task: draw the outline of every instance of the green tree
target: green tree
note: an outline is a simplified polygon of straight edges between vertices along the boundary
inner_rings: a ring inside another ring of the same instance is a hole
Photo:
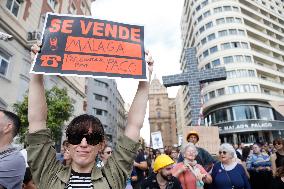
[[[71,99],[67,94],[67,90],[65,89],[59,89],[59,88],[55,86],[51,89],[45,91],[46,98],[48,109],[47,123],[47,127],[51,130],[52,138],[55,142],[60,144],[61,134],[62,136],[62,131],[61,131],[65,121],[66,121],[72,116],[74,109],[74,108],[72,104]],[[15,103],[13,106],[14,110],[20,118],[21,120],[22,126],[20,130],[20,134],[21,142],[23,142],[28,126],[28,97],[26,94],[22,102]]]

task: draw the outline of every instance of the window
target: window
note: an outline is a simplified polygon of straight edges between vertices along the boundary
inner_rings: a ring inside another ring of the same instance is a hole
[[[249,56],[245,56],[245,61],[248,62],[252,62],[252,58]]]
[[[227,30],[223,30],[218,32],[219,37],[222,37],[228,35],[228,31]]]
[[[225,22],[225,19],[223,18],[219,18],[221,19],[217,19],[216,22],[217,25],[222,24],[226,23]]]
[[[208,35],[208,41],[210,41],[216,38],[215,35],[215,33],[211,33],[213,34]]]
[[[206,38],[203,38],[201,41],[202,44],[204,45],[206,42]]]
[[[235,18],[235,22],[238,23],[242,23],[242,20],[239,18]]]
[[[49,0],[47,1],[50,6],[54,11],[57,5],[57,0]]]
[[[271,108],[265,107],[259,107],[257,108],[258,110],[258,117],[259,119],[268,120],[274,120],[273,112]]]
[[[255,73],[254,70],[248,70],[248,76],[251,77],[255,77]]]
[[[206,6],[208,4],[208,0],[206,0],[202,2],[202,7]]]
[[[233,85],[235,86],[230,86],[228,87],[229,93],[229,94],[233,94],[241,92],[240,91],[239,86],[237,85]]]
[[[258,92],[258,86],[256,85],[251,85],[250,88],[250,92]]]
[[[212,22],[208,22],[205,26],[207,30],[208,29],[210,28],[214,25],[213,24]]]
[[[225,64],[232,63],[233,63],[233,57],[231,56],[227,56],[229,57],[224,57],[223,59]]]
[[[232,42],[232,47],[235,48],[240,48],[241,46],[240,42]]]
[[[226,109],[219,109],[221,110],[217,110],[215,113],[215,120],[216,118],[215,122],[214,119],[213,118],[212,123],[214,121],[215,123],[216,120],[216,123],[224,122],[228,121],[228,118]]]
[[[1,51],[1,48],[0,50],[0,75],[2,75],[6,76],[7,74],[9,64],[10,56],[5,53]]]
[[[256,118],[254,108],[254,106],[235,106],[237,107],[232,107],[233,109],[234,117],[236,121],[241,120],[254,119]]]
[[[224,6],[223,9],[224,7],[224,11],[231,11],[231,7],[229,6]]]
[[[226,50],[226,49],[230,49],[231,47],[230,43],[225,43],[221,44],[221,49]]]
[[[233,23],[234,22],[234,18],[232,17],[227,17],[226,19],[226,23]]]
[[[249,48],[248,43],[242,42],[241,41],[242,47],[243,48],[249,49],[247,48]]]
[[[196,8],[196,11],[200,10],[201,6],[199,4]]]
[[[247,84],[243,84],[245,85],[240,85],[240,91],[243,92],[250,92],[250,86]]]
[[[70,13],[72,14],[76,14],[76,7],[74,3],[72,3],[70,7]]]
[[[217,52],[218,50],[217,46],[212,47],[210,48],[210,52],[211,54]]]
[[[99,109],[95,109],[96,113],[96,115],[102,115],[103,114],[103,110]]]
[[[205,31],[205,29],[203,25],[199,30],[200,34]]]
[[[211,15],[210,10],[207,11],[203,14],[204,18],[205,18]]]
[[[229,34],[232,35],[237,35],[237,30],[235,29],[229,29]]]
[[[239,35],[245,36],[245,31],[243,30],[238,30]]]
[[[241,55],[236,55],[235,57],[235,61],[238,62],[244,62],[244,57]]]
[[[199,23],[202,19],[202,15],[200,16],[199,16],[197,20],[198,20]]]
[[[230,71],[227,71],[227,77],[230,78],[235,78],[236,76],[236,71],[234,70]]]
[[[214,8],[214,13],[217,13],[222,12],[222,7],[218,7]]]
[[[220,64],[220,59],[217,59],[212,61],[212,66],[215,67],[219,66]]]
[[[209,51],[207,50],[203,52],[203,56],[204,58],[208,56],[209,55]]]
[[[217,92],[218,96],[221,96],[225,94],[225,92],[224,88],[219,88],[221,89],[217,89]]]
[[[211,67],[210,63],[209,63],[205,65],[205,69],[210,69]]]
[[[233,7],[233,11],[237,11],[238,13],[239,9],[240,8],[233,6],[232,9]]]
[[[210,93],[209,91],[209,97],[210,99],[215,98],[215,91],[211,91]]]
[[[19,12],[20,6],[20,0],[7,0],[6,7],[9,11],[11,11],[12,14],[17,17]]]

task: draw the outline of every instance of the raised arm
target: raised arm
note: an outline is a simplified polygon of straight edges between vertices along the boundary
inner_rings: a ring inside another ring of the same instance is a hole
[[[151,56],[147,52],[146,55],[148,55],[147,60],[148,67],[149,73],[149,82],[147,81],[141,81],[139,82],[137,91],[129,111],[127,125],[124,134],[131,139],[135,141],[139,141],[140,131],[141,127],[142,129],[144,119],[146,112],[148,98],[150,82],[153,69],[153,62],[154,62]]]
[[[29,129],[29,133],[33,133],[39,130],[45,129],[46,127],[47,113],[47,106],[46,102],[45,93],[43,82],[43,76],[38,74],[31,74],[31,79],[29,84],[28,105],[28,111]],[[32,47],[31,56],[31,60],[33,60],[35,56],[35,55],[40,49],[39,45],[33,45]]]

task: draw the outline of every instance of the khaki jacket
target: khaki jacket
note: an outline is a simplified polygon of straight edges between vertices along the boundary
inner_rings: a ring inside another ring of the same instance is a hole
[[[53,145],[50,135],[50,131],[48,129],[44,129],[27,135],[27,140],[28,146],[27,150],[28,154],[28,163],[30,167],[33,176],[33,180],[39,189],[63,189],[67,186],[71,173],[71,166],[63,166],[60,162],[56,160],[56,152],[52,145]],[[137,151],[139,147],[139,143],[133,141],[127,137],[124,136],[119,139],[112,155],[107,162],[103,168],[97,168],[95,164],[92,170],[91,178],[94,188],[103,189],[110,189],[109,185],[113,189],[124,189],[126,184],[126,180],[131,173],[134,159],[136,157]]]

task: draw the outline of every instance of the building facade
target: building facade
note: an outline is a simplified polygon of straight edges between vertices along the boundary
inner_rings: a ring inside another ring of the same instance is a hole
[[[70,14],[78,14],[91,15],[91,0],[68,1],[58,0],[39,0],[35,1],[29,0],[4,0],[0,2],[0,32],[11,35],[13,37],[9,40],[0,40],[0,108],[12,110],[12,105],[17,102],[22,100],[28,88],[29,78],[29,71],[31,66],[30,53],[30,48],[36,41],[40,39],[44,23],[46,12],[52,12]],[[71,77],[45,76],[45,82],[46,88],[49,89],[56,85],[60,88],[66,88],[68,93],[74,105],[74,115],[82,114],[85,111],[83,107],[85,98],[85,78]]]
[[[203,106],[203,114],[205,118],[205,125],[219,126],[221,141],[234,143],[243,142],[248,143],[270,141],[277,137],[284,137],[284,120],[282,116],[269,105],[269,101],[284,101],[284,4],[283,0],[185,0],[183,10],[181,26],[182,33],[183,49],[180,60],[181,64],[181,69],[185,70],[185,55],[184,50],[189,47],[196,47],[199,64],[199,69],[209,69],[214,67],[223,66],[226,68],[227,76],[226,80],[217,82],[205,83],[202,90]],[[188,88],[184,86],[181,90],[184,98],[186,125],[190,125],[190,103],[186,98],[189,94]]]
[[[88,114],[91,114],[99,118],[103,125],[108,141],[110,145],[114,145],[120,135],[121,137],[125,129],[126,121],[126,112],[124,106],[125,103],[118,90],[116,82],[114,79],[94,78],[87,78],[87,88],[86,92],[87,96],[87,110]]]
[[[169,98],[168,99],[168,94],[165,87],[163,86],[157,78],[154,78],[151,83],[150,87],[149,96],[149,116],[150,130],[151,134],[153,132],[160,131],[161,133],[164,147],[166,146],[170,146],[177,145],[178,143],[177,139],[176,120],[176,110],[175,99]]]

